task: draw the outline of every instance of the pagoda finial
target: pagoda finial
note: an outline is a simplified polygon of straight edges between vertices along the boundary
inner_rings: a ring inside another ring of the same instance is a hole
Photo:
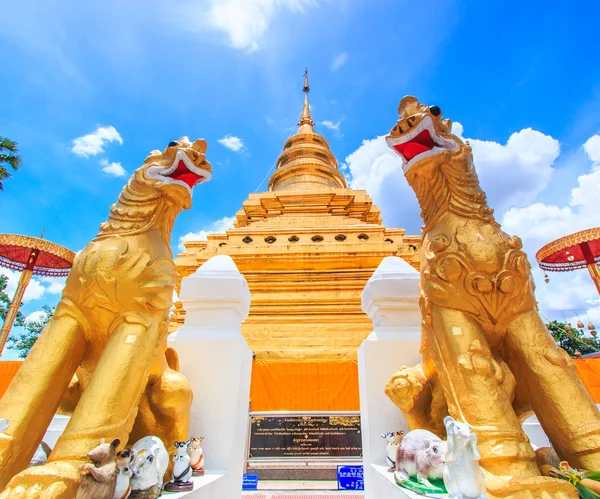
[[[310,90],[308,79],[308,72],[307,68],[305,68],[304,77],[304,84],[303,91],[307,94]]]
[[[300,119],[298,123],[299,126],[308,125],[312,127],[314,124],[310,112],[310,108],[308,98],[308,94],[310,90],[308,79],[308,71],[309,70],[305,69],[304,76],[304,83],[303,87],[304,97],[304,105]]]

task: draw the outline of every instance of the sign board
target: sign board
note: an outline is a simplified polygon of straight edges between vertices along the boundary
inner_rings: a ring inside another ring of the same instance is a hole
[[[362,449],[360,419],[360,415],[288,415],[264,416],[251,416],[249,458],[362,458]]]
[[[363,466],[337,466],[338,490],[364,490],[364,481]]]
[[[257,490],[258,484],[259,475],[257,474],[245,474],[244,473],[243,478],[242,490]]]

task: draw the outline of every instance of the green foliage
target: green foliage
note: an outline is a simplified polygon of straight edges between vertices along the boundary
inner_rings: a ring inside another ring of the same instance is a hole
[[[8,340],[8,344],[11,349],[19,350],[19,358],[25,358],[28,354],[35,343],[52,318],[55,310],[47,305],[42,306],[43,315],[38,321],[29,321],[25,320],[23,323],[24,332],[20,334],[13,334]]]
[[[19,150],[16,142],[12,141],[5,137],[0,136],[0,191],[4,188],[2,181],[11,177],[12,175],[11,170],[17,171],[21,165],[21,158],[19,154]]]
[[[39,321],[27,321],[20,311],[17,314],[13,325],[24,328],[24,333],[16,334],[14,330],[8,339],[7,343],[10,348],[18,350],[20,358],[25,358],[44,329],[52,317],[54,310],[50,307],[46,305],[42,307],[44,314]],[[0,275],[0,318],[3,322],[6,316],[11,300],[6,292],[8,277],[4,275]]]
[[[556,321],[552,321],[546,325],[549,331],[558,345],[566,351],[573,358],[577,351],[584,355],[586,354],[595,353],[600,351],[600,343],[597,338],[586,336],[583,329],[574,327],[567,323]]]
[[[0,274],[0,318],[3,322],[7,314],[8,310],[11,300],[7,294],[6,295],[6,290],[8,281],[8,277]],[[14,324],[18,326],[23,325],[24,317],[20,311],[18,311],[15,320]]]

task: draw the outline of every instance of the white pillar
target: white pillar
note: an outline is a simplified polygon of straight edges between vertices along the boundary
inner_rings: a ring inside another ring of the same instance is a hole
[[[187,376],[191,384],[194,396],[191,411],[190,436],[205,436],[203,444],[205,459],[206,476],[195,484],[195,491],[187,495],[192,498],[219,499],[240,497],[246,447],[252,354],[240,331],[241,324],[249,313],[250,295],[247,283],[229,256],[219,255],[208,260],[192,275],[183,279],[180,292],[180,299],[186,312],[185,324],[169,338],[169,343],[178,353],[181,372]],[[174,444],[165,442],[169,447]]]
[[[392,256],[385,258],[366,285],[362,295],[362,309],[373,320],[373,331],[362,344],[358,352],[362,436],[365,483],[365,494],[367,499],[378,499],[408,496],[390,481],[391,476],[381,476],[387,466],[386,461],[385,442],[381,435],[389,431],[408,430],[401,412],[384,393],[385,386],[395,372],[403,366],[412,366],[420,362],[421,316],[418,304],[420,273],[401,258]]]

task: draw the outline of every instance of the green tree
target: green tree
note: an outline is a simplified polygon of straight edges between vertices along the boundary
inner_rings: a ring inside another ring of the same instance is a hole
[[[595,336],[596,332],[592,331],[592,337],[584,335],[583,324],[579,323],[577,328],[570,325],[572,324],[556,321],[552,321],[546,325],[549,331],[558,345],[566,351],[571,357],[575,357],[577,351],[584,355],[597,352],[600,352],[600,343]]]
[[[0,136],[0,192],[4,187],[2,181],[10,178],[12,174],[11,169],[16,172],[21,165],[21,158],[19,154],[19,150],[16,142],[12,141],[6,137]]]
[[[42,306],[43,314],[40,319],[35,321],[31,320],[25,320],[22,325],[25,332],[18,334],[13,334],[8,340],[9,347],[19,351],[19,357],[24,358],[26,357],[39,337],[53,317],[54,309],[47,305]]]
[[[6,290],[8,282],[8,277],[4,275],[0,275],[0,318],[3,322],[7,314],[8,310],[11,300],[7,294]],[[24,317],[20,311],[18,311],[15,320],[14,324],[18,326],[23,325]]]

